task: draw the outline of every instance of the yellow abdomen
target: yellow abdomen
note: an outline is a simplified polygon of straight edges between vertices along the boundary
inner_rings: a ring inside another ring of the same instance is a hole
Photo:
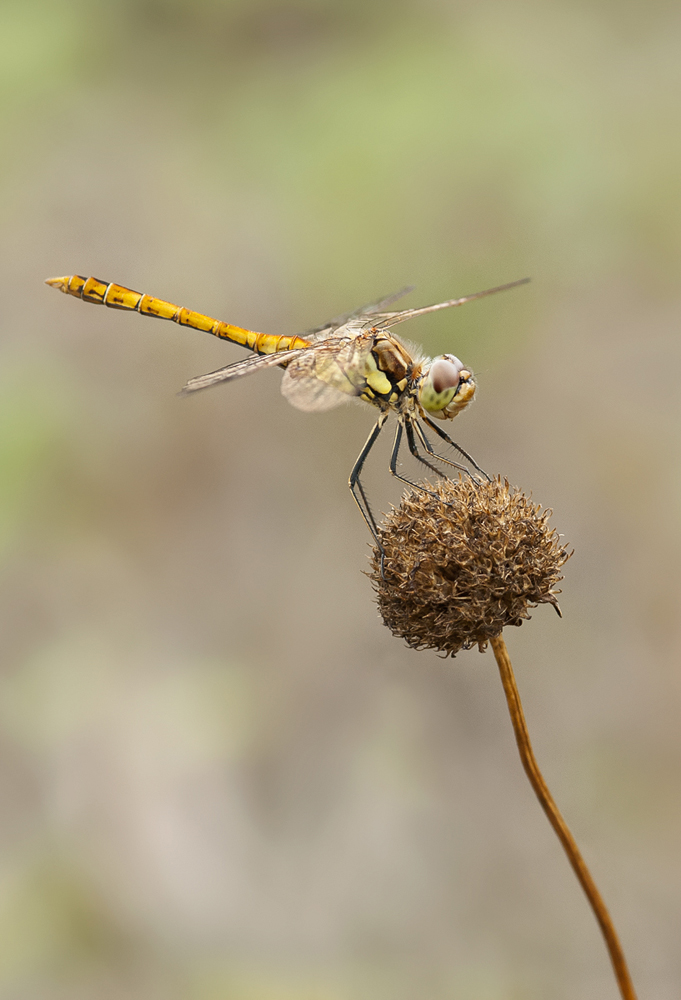
[[[270,354],[308,346],[309,342],[297,336],[289,337],[259,333],[226,323],[187,309],[113,283],[108,283],[92,277],[88,278],[77,275],[47,279],[46,283],[87,302],[102,304],[112,308],[138,312],[144,315],[170,320],[182,325],[197,329],[246,347],[259,354]]]

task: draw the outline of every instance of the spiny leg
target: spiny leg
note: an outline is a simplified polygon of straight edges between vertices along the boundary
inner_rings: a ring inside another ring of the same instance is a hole
[[[417,420],[406,418],[405,428],[410,450],[413,456],[421,463],[427,467],[433,469],[442,478],[442,472],[420,455],[416,442],[414,432],[415,431],[421,441],[427,452],[438,460],[453,466],[463,471],[475,482],[479,482],[470,472],[466,467],[457,464],[443,459],[433,451],[424,433]],[[429,490],[423,490],[431,495],[436,496],[438,495]],[[450,502],[446,506],[453,506]]]
[[[413,433],[410,422],[407,417],[400,417],[396,431],[389,467],[391,474],[400,481],[431,496],[437,496],[434,492],[428,489],[421,484],[414,481],[397,472],[397,462],[402,439],[403,430],[406,430],[410,450],[419,461],[430,468],[440,477],[440,471],[422,458],[412,449]]]
[[[415,459],[421,464],[435,472],[438,477],[442,477],[442,471],[437,467],[423,457],[420,453],[417,446],[414,433],[414,424],[411,419],[405,419],[405,428],[410,452]]]
[[[384,551],[380,541],[378,525],[371,509],[368,498],[360,477],[364,464],[388,417],[388,413],[386,412],[380,415],[354,465],[349,478],[349,486],[356,503],[381,553],[381,572],[383,572]]]
[[[490,476],[484,471],[466,451],[453,441],[445,431],[428,418],[424,416],[422,419],[443,440],[452,447],[468,461],[472,464],[472,465],[488,482],[492,481]]]
[[[428,455],[436,459],[440,462],[467,474],[470,478],[471,474],[467,467],[460,463],[449,460],[437,453],[426,436],[418,420],[414,418],[413,423],[413,428],[416,434]]]

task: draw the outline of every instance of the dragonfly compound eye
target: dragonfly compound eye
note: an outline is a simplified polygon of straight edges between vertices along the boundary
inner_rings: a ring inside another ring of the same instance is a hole
[[[435,393],[440,394],[452,388],[457,389],[460,379],[460,374],[464,367],[462,363],[454,355],[443,357],[434,361],[430,370],[430,379]]]
[[[420,395],[420,403],[426,411],[436,414],[442,413],[449,407],[460,389],[470,377],[470,373],[466,371],[461,361],[453,355],[446,355],[437,359],[432,363],[421,388]],[[466,403],[473,393],[467,393],[466,398]]]

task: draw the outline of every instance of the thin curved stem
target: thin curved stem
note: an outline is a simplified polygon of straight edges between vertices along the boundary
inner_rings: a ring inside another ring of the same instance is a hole
[[[551,795],[535,759],[511,662],[504,639],[501,635],[490,640],[500,674],[522,763],[531,785],[549,821],[560,841],[571,865],[586,895],[604,937],[621,995],[624,1000],[637,1000],[621,945],[607,909],[573,837]]]

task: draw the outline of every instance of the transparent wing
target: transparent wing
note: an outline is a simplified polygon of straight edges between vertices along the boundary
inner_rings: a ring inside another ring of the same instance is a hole
[[[286,368],[282,385],[282,393],[292,405],[301,410],[310,412],[328,410],[360,394],[366,385],[366,360],[373,342],[373,335],[358,331],[343,337],[327,339],[309,348],[302,348],[266,355],[255,355],[210,373],[191,379],[182,390],[185,395],[249,375],[262,369],[280,366]]]
[[[281,394],[297,409],[306,412],[322,412],[330,410],[344,403],[349,402],[356,393],[345,393],[334,386],[323,382],[314,376],[301,378],[297,380],[291,377],[287,369],[281,383]]]
[[[414,290],[414,286],[407,286],[384,297],[379,300],[333,318],[317,327],[306,331],[300,336],[318,341],[331,335],[350,320],[355,318],[369,316],[380,312],[395,301]]]
[[[359,331],[354,335],[324,340],[311,348],[300,350],[287,366],[281,385],[282,394],[295,408],[308,412],[318,412],[331,409],[360,395],[366,385],[366,360],[373,342],[373,335]]]
[[[391,312],[386,312],[373,315],[364,325],[365,330],[372,322],[374,329],[385,330],[411,318],[447,308],[458,306],[477,299],[525,284],[530,281],[530,278],[525,278],[466,296],[423,307]]]
[[[182,393],[188,394],[217,384],[231,381],[251,374],[262,369],[279,366],[284,366],[292,359],[303,353],[307,353],[306,349],[298,349],[265,355],[253,355],[243,360],[229,365],[210,373],[190,379],[182,389]]]

